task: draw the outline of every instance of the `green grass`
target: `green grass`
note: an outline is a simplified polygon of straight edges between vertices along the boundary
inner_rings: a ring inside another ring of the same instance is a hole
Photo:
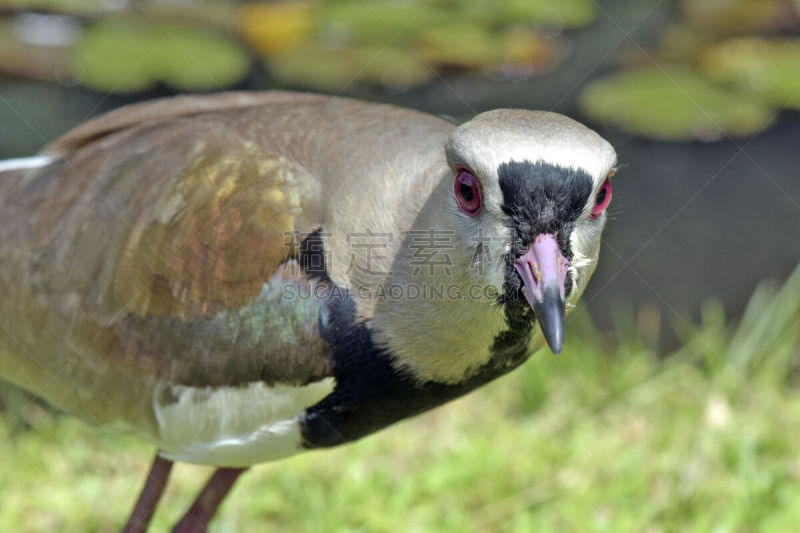
[[[758,289],[740,325],[726,324],[720,306],[707,305],[700,325],[680,324],[685,346],[664,360],[636,335],[636,324],[620,324],[624,342],[598,343],[590,322],[581,314],[571,321],[568,345],[561,356],[540,352],[520,370],[463,399],[350,446],[305,455],[256,468],[242,478],[212,526],[215,531],[325,532],[332,531],[396,532],[529,531],[712,531],[716,532],[793,531],[800,522],[800,397],[797,386],[800,364],[800,268],[780,290],[766,284]],[[73,419],[56,415],[13,394],[0,429],[0,531],[117,531],[140,488],[153,448],[137,440],[98,430]],[[165,531],[185,510],[210,469],[180,464],[154,520],[153,531]]]

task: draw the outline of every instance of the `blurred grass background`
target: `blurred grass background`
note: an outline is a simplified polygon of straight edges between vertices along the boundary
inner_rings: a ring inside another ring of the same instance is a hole
[[[700,324],[681,323],[684,347],[664,359],[638,332],[636,321],[619,316],[620,340],[606,343],[584,313],[570,318],[567,345],[560,357],[541,351],[520,369],[465,398],[346,447],[310,453],[270,465],[259,465],[241,479],[212,526],[219,532],[276,531],[477,532],[581,531],[712,532],[794,531],[800,520],[800,395],[800,267],[781,288],[769,283],[760,285],[739,324],[727,324],[719,304],[707,304]],[[93,428],[70,417],[61,417],[20,396],[14,408],[6,410],[0,430],[0,531],[116,531],[125,518],[143,480],[153,449],[137,440]],[[154,521],[153,531],[165,531],[183,514],[211,469],[179,464]]]
[[[513,106],[554,110],[582,119],[612,141],[626,167],[619,173],[600,265],[579,312],[570,319],[564,355],[538,353],[518,371],[461,400],[352,445],[257,467],[243,478],[213,524],[217,531],[579,531],[716,532],[795,531],[800,519],[800,397],[800,187],[796,156],[800,135],[800,0],[386,0],[204,1],[144,0],[0,0],[0,158],[26,156],[88,117],[130,102],[178,93],[234,89],[312,90],[404,105],[460,119],[492,107]],[[140,488],[154,449],[146,444],[60,415],[24,392],[0,382],[0,531],[117,531]],[[179,464],[152,529],[164,532],[183,513],[211,470]]]

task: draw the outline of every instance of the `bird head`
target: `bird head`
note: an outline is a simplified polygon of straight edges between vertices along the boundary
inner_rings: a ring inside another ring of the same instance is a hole
[[[483,236],[472,240],[472,257],[493,260],[487,267],[493,272],[481,272],[482,280],[495,286],[499,301],[505,305],[530,305],[552,351],[557,354],[563,347],[565,312],[577,302],[595,268],[600,248],[600,239],[612,193],[610,180],[616,163],[616,154],[611,145],[591,129],[562,115],[547,112],[506,109],[486,112],[455,128],[445,146],[446,158],[452,172],[452,186],[448,199],[448,209],[463,233]]]

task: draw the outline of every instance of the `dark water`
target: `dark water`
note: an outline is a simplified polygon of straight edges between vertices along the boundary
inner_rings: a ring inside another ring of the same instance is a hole
[[[676,312],[696,311],[705,299],[716,298],[724,302],[728,311],[734,314],[741,310],[757,283],[765,278],[784,279],[800,260],[800,114],[787,114],[769,131],[752,139],[734,142],[666,144],[650,142],[604,131],[628,166],[615,178],[614,217],[608,229],[600,265],[587,297],[594,315],[606,325],[609,310],[627,301],[653,304],[663,309],[668,320]]]

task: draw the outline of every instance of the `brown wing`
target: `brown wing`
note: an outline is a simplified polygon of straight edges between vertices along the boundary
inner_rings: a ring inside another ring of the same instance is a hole
[[[114,395],[113,387],[148,387],[156,380],[200,386],[236,384],[257,381],[303,384],[330,375],[328,353],[316,330],[319,301],[313,298],[313,284],[292,259],[297,241],[292,236],[306,216],[300,207],[311,178],[303,169],[250,139],[247,107],[205,112],[206,102],[199,109],[191,106],[166,120],[156,112],[163,105],[145,106],[138,122],[123,119],[67,136],[53,146],[77,149],[43,171],[30,172],[4,201],[0,219],[0,282],[8,295],[0,305],[0,316],[7,331],[23,331],[24,341],[6,343],[33,355],[39,365],[55,370],[43,372],[21,355],[0,372],[21,383],[48,381],[49,375],[71,387],[102,387],[104,396]],[[286,299],[286,293],[312,295],[308,298]]]
[[[292,204],[291,174],[293,170],[287,161],[247,144],[218,135],[204,135],[201,141],[184,138],[160,144],[147,156],[154,164],[142,161],[135,172],[136,189],[130,199],[136,206],[129,220],[119,220],[119,224],[129,224],[111,277],[109,292],[111,307],[125,309],[142,316],[178,315],[186,319],[212,315],[224,309],[238,308],[252,299],[281,262],[294,255],[290,238],[300,206]],[[176,158],[175,153],[190,156],[177,168],[156,168]]]

